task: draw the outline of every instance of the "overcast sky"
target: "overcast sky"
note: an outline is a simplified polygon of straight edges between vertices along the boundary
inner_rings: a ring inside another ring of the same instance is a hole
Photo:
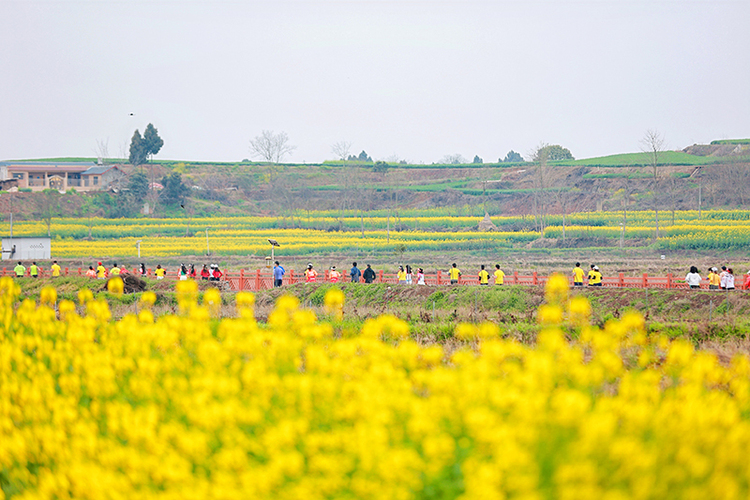
[[[265,129],[286,132],[296,149],[287,160],[316,162],[332,158],[331,145],[342,140],[351,142],[355,154],[363,149],[376,160],[395,156],[413,162],[433,163],[449,153],[495,161],[512,149],[525,155],[541,142],[562,144],[577,158],[636,151],[647,128],[661,130],[671,150],[720,138],[750,137],[750,1],[606,1],[362,1],[80,1],[0,0],[0,159],[95,155],[96,140],[108,141],[110,155],[119,156],[135,130],[153,122],[165,142],[158,159],[237,161],[250,157],[249,140]]]

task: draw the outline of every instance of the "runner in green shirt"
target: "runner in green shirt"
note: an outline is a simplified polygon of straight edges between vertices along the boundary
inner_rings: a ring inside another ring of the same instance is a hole
[[[38,278],[39,276],[39,269],[36,263],[37,262],[32,262],[32,264],[29,269],[30,273],[31,278]]]
[[[26,270],[25,266],[23,266],[22,262],[19,261],[17,265],[16,267],[15,265],[14,271],[16,275],[16,277],[24,277]]]

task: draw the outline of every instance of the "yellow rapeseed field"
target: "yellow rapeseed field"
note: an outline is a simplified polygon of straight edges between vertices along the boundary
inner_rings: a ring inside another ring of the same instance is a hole
[[[214,320],[222,295],[207,292],[199,305],[195,282],[178,283],[179,314],[155,318],[149,310],[157,297],[148,291],[141,296],[141,313],[112,322],[107,304],[86,291],[79,294],[80,304],[58,300],[54,289],[44,289],[39,304],[29,300],[17,303],[19,288],[9,277],[0,280],[0,497],[19,499],[85,498],[162,499],[426,499],[430,498],[505,499],[747,498],[750,493],[750,359],[739,355],[725,367],[709,352],[696,352],[688,342],[647,336],[642,317],[632,313],[599,329],[589,325],[590,306],[585,298],[567,299],[568,280],[558,276],[548,282],[546,303],[537,313],[542,328],[534,347],[504,339],[497,324],[459,324],[455,333],[466,346],[448,355],[440,345],[420,345],[410,337],[408,324],[390,315],[368,320],[357,332],[340,322],[344,294],[334,289],[325,300],[327,318],[321,320],[291,297],[280,297],[266,324],[255,323],[253,294],[237,294],[237,318]],[[115,283],[110,292],[122,293]]]

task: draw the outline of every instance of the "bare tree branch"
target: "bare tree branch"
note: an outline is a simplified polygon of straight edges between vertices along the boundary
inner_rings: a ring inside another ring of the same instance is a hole
[[[350,154],[350,151],[352,144],[351,142],[342,140],[332,145],[331,148],[332,153],[340,160],[346,160]]]
[[[268,130],[263,130],[262,134],[250,140],[250,150],[253,156],[258,157],[268,162],[275,163],[279,163],[284,157],[292,152],[296,147],[288,144],[289,139],[287,134],[283,132],[276,134]]]
[[[658,198],[659,192],[659,182],[658,175],[659,155],[664,151],[665,140],[662,134],[655,129],[648,129],[641,140],[641,150],[649,155],[649,162],[651,166],[653,175],[653,206],[655,213],[655,238],[658,239],[660,235],[659,226],[659,202]]]
[[[109,159],[108,138],[106,140],[96,139],[96,145],[95,152],[99,161],[102,162],[105,160]]]

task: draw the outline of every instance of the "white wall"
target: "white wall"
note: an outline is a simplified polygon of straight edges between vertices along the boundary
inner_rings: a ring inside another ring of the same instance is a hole
[[[50,238],[12,238],[2,238],[2,260],[49,260],[51,257],[51,242]],[[15,252],[11,254],[12,246],[15,246]]]

